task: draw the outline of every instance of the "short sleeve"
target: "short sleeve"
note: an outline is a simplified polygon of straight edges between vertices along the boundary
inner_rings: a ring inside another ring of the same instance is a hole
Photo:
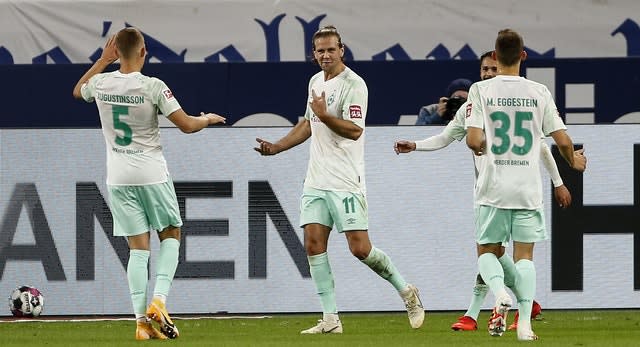
[[[83,99],[87,102],[94,102],[95,100],[95,93],[97,81],[101,78],[101,74],[98,74],[93,76],[86,82],[81,86],[81,95]]]
[[[181,108],[180,104],[174,96],[172,92],[168,87],[161,79],[153,78],[151,90],[151,95],[154,105],[156,105],[162,114],[166,117],[177,110]]]
[[[365,122],[367,110],[368,92],[366,85],[362,80],[358,79],[353,81],[348,90],[342,106],[342,111],[343,119],[350,120],[361,128],[365,128]]]
[[[305,119],[310,121],[313,114],[311,108],[308,103],[307,103],[304,116]]]
[[[558,130],[566,129],[566,127],[560,116],[559,112],[551,94],[547,88],[544,86],[544,100],[545,98],[543,113],[543,120],[542,124],[543,130],[544,135],[547,136],[551,133]]]
[[[464,110],[465,112],[465,129],[472,127],[484,129],[484,120],[482,112],[482,106],[478,88],[477,84],[473,84],[470,89],[468,95],[468,103]]]

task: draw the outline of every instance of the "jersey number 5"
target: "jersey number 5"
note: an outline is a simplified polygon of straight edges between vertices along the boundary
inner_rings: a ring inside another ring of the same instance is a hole
[[[121,146],[125,146],[129,145],[132,141],[132,130],[130,126],[126,123],[120,120],[120,116],[124,115],[128,115],[128,106],[112,105],[113,121],[113,125],[115,129],[123,130],[123,137],[116,136],[115,140],[116,144]]]
[[[533,136],[531,131],[527,128],[523,127],[523,122],[532,120],[533,116],[532,112],[515,111],[515,121],[513,133],[514,137],[521,137],[525,140],[522,146],[515,145],[511,146],[511,139],[508,132],[511,126],[511,120],[505,112],[497,111],[490,114],[490,118],[494,123],[500,120],[501,124],[500,127],[494,127],[494,135],[501,140],[499,146],[493,144],[491,148],[492,153],[498,155],[506,153],[510,149],[513,154],[520,155],[525,155],[530,151],[533,144]]]

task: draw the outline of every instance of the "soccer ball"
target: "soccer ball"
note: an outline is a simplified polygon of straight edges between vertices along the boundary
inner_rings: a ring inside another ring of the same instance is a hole
[[[17,317],[36,317],[41,314],[44,306],[44,298],[41,292],[37,288],[30,286],[20,286],[13,291],[9,299],[9,306],[12,314]]]

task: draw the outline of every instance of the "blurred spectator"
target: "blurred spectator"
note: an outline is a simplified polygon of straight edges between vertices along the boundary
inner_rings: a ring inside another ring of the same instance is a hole
[[[466,101],[469,89],[473,82],[464,78],[459,78],[452,81],[448,86],[446,90],[446,96],[441,97],[437,103],[421,107],[417,120],[415,125],[442,124],[447,124],[453,117],[458,108]]]

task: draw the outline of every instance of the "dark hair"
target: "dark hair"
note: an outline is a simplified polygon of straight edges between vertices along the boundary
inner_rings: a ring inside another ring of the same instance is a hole
[[[131,58],[137,53],[137,49],[141,46],[144,41],[144,39],[142,35],[138,29],[131,27],[125,28],[119,31],[116,35],[115,41],[117,49],[122,58],[127,59]]]
[[[506,66],[512,66],[520,61],[520,56],[524,49],[524,42],[521,36],[515,31],[511,29],[504,29],[499,31],[498,36],[495,43],[495,47],[497,59],[500,63]]]
[[[487,51],[485,52],[481,55],[479,59],[480,61],[481,64],[483,60],[488,57],[491,58],[492,58],[492,55],[493,51]]]

